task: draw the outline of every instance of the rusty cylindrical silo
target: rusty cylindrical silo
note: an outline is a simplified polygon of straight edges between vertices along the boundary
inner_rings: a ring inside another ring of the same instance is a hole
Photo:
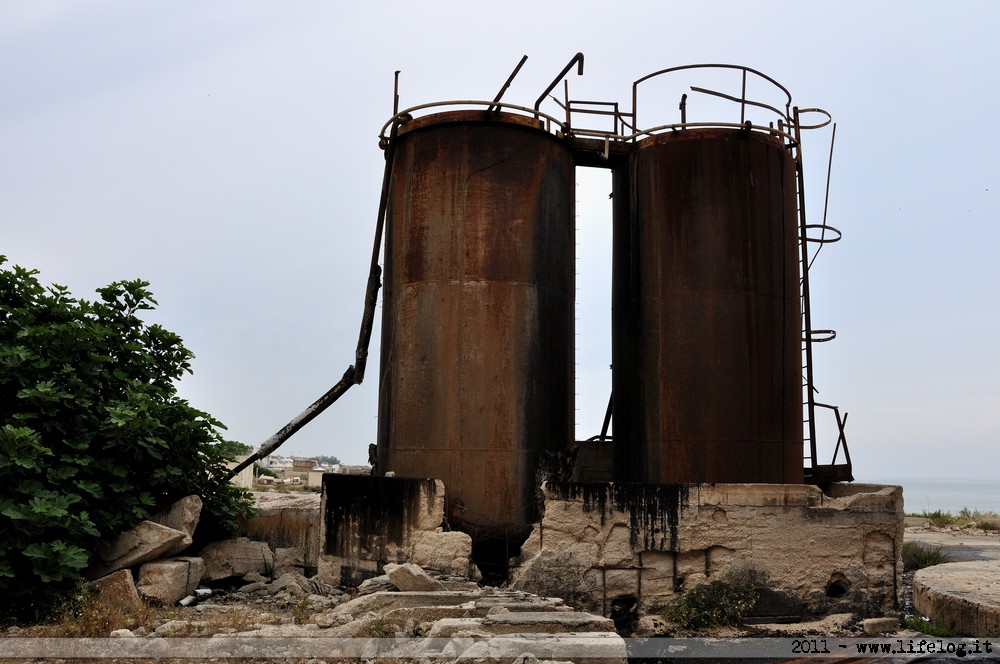
[[[615,476],[620,480],[654,483],[727,482],[796,483],[803,482],[800,318],[795,177],[794,162],[780,139],[765,133],[739,129],[703,128],[654,135],[639,142],[626,163],[614,173],[613,326],[613,365]]]
[[[535,519],[535,482],[539,455],[544,448],[561,449],[573,440],[574,163],[570,148],[533,118],[503,113],[459,111],[420,117],[401,126],[396,141],[387,213],[386,262],[381,361],[377,471],[404,477],[439,477],[446,486],[446,516],[451,526],[466,531],[476,539],[499,538],[520,544]]]

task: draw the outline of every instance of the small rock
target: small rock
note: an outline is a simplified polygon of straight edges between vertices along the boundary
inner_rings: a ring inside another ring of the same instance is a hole
[[[869,635],[877,635],[891,633],[898,631],[900,627],[900,621],[896,618],[886,617],[880,618],[871,618],[862,620],[861,624],[864,632]]]
[[[168,620],[154,629],[154,635],[167,638],[188,635],[192,627],[188,621],[182,620]]]
[[[367,579],[360,584],[357,589],[359,595],[365,595],[385,591],[398,590],[389,580],[385,574]]]
[[[640,617],[636,629],[636,636],[651,636],[663,634],[666,630],[666,623],[661,616],[653,615],[645,615]]]
[[[113,630],[109,635],[110,638],[135,638],[137,635],[129,629],[125,629],[121,629]]]
[[[338,627],[353,622],[354,618],[351,614],[339,614],[331,612],[322,612],[311,617],[311,622],[322,628]]]
[[[384,566],[384,570],[390,582],[401,591],[436,591],[445,590],[445,586],[439,581],[433,578],[418,565],[411,563],[405,563],[400,565],[388,564]]]
[[[253,582],[246,585],[242,586],[238,589],[238,592],[245,593],[252,593],[260,591],[265,590],[267,586],[267,584],[261,581],[256,581],[258,582]]]

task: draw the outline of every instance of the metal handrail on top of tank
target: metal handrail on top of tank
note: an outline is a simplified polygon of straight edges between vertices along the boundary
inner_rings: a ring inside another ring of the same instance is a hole
[[[573,109],[572,101],[568,112],[590,115],[600,115],[613,116],[625,127],[633,129],[633,133],[618,133],[614,131],[568,126],[566,122],[546,113],[537,111],[521,105],[482,100],[445,100],[416,105],[398,112],[385,122],[379,133],[380,145],[385,146],[390,138],[385,134],[394,123],[401,126],[415,117],[414,113],[428,109],[448,107],[484,107],[485,111],[495,112],[504,111],[518,111],[517,115],[522,115],[542,120],[547,131],[558,133],[568,136],[591,137],[621,143],[632,142],[639,138],[667,131],[678,131],[695,128],[727,128],[754,131],[778,137],[792,145],[797,142],[795,135],[780,127],[718,121],[673,123],[664,124],[642,129],[636,129],[624,121],[624,117],[632,115],[616,111],[612,113],[590,110]],[[811,129],[826,126],[827,122],[822,124],[799,127],[801,129]],[[616,102],[591,102],[576,102],[579,103],[616,105]],[[819,109],[806,109],[810,111],[826,112]]]
[[[632,114],[637,126],[638,124],[638,88],[639,84],[656,77],[680,71],[699,69],[729,69],[742,71],[742,88],[740,97],[738,98],[701,88],[692,88],[693,90],[707,94],[711,94],[739,102],[741,106],[740,124],[744,124],[745,116],[745,108],[747,104],[764,107],[775,112],[786,124],[792,124],[791,101],[791,93],[782,85],[773,78],[757,70],[745,66],[739,65],[711,63],[685,65],[663,69],[646,75],[634,81],[632,88]],[[783,92],[786,100],[786,109],[784,113],[768,105],[746,99],[746,85],[748,73],[754,74],[768,82]]]
[[[590,130],[574,127],[571,135],[580,136],[587,136],[612,139],[618,142],[631,142],[640,137],[648,136],[667,131],[676,131],[693,128],[728,128],[755,131],[783,138],[789,141],[794,141],[794,136],[786,131],[768,126],[722,122],[690,122],[686,123],[676,123],[660,125],[635,131],[630,134],[612,134],[598,130]]]
[[[544,121],[545,131],[553,132],[553,126],[558,127],[558,132],[566,133],[567,129],[565,122],[545,113],[521,105],[482,100],[446,100],[444,101],[432,102],[416,105],[395,113],[382,127],[379,133],[379,141],[382,146],[387,145],[389,138],[385,132],[394,125],[403,126],[407,122],[415,117],[414,113],[431,108],[471,106],[478,107],[485,107],[483,111],[498,112],[505,110],[522,112],[527,117]]]

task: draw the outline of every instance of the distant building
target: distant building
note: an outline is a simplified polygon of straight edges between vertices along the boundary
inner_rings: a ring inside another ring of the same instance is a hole
[[[293,470],[306,472],[310,471],[317,466],[317,461],[314,459],[309,459],[293,458],[291,466]]]

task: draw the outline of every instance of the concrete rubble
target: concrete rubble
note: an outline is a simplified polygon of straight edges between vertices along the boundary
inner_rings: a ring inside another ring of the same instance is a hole
[[[138,609],[142,603],[131,573],[127,570],[120,570],[92,581],[92,586],[99,591],[99,602],[108,607],[115,607],[127,613]]]
[[[198,495],[190,495],[175,502],[170,508],[151,517],[149,520],[185,534],[185,548],[191,544],[194,533],[199,521],[203,502]],[[182,551],[182,549],[166,555],[173,555]]]
[[[389,582],[402,591],[431,591],[444,590],[445,586],[441,582],[434,579],[418,565],[410,563],[385,565],[384,570]]]
[[[347,648],[344,654],[364,655],[374,648],[381,658],[450,662],[477,659],[516,663],[573,660],[572,654],[598,664],[626,664],[625,641],[615,633],[613,621],[600,616],[572,610],[563,600],[512,590],[482,587],[415,567],[409,571],[436,580],[445,590],[409,591],[395,589],[366,592],[360,588],[353,597],[317,579],[290,572],[268,582],[252,572],[246,576],[247,584],[217,599],[214,595],[173,618],[158,620],[151,629],[115,630],[112,638],[177,638],[206,637],[238,639],[250,639],[255,649],[268,642],[257,639],[338,639],[321,643]],[[254,610],[256,598],[266,599],[267,606],[287,607],[275,614],[265,610]],[[334,655],[325,652],[324,660]]]
[[[144,597],[162,605],[171,605],[194,593],[205,574],[205,565],[202,558],[194,557],[179,557],[144,563],[139,569],[136,587],[139,593]]]
[[[234,637],[310,637],[348,639],[405,639],[406,656],[438,657],[445,651],[447,661],[489,655],[511,661],[526,655],[539,659],[552,659],[560,649],[573,644],[582,649],[596,644],[607,657],[599,657],[598,661],[625,662],[625,643],[615,632],[612,620],[587,613],[572,611],[561,599],[541,597],[522,592],[486,587],[472,589],[425,591],[379,591],[359,595],[330,609],[317,612],[298,624],[258,625],[249,630],[233,633]]]
[[[202,549],[201,554],[205,564],[205,579],[212,581],[233,577],[241,577],[251,572],[269,576],[274,570],[274,555],[266,542],[256,541],[244,537],[210,543]]]
[[[190,544],[190,539],[186,533],[151,521],[142,521],[130,530],[123,533],[114,541],[100,548],[98,552],[98,560],[88,571],[88,578],[95,579],[116,571],[137,566],[149,561],[173,555],[180,552]]]

